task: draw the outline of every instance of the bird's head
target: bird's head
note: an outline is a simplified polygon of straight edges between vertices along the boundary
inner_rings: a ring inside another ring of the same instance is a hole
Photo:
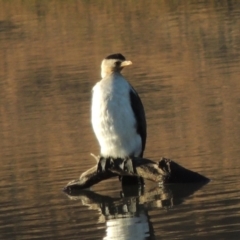
[[[119,72],[126,66],[128,66],[132,64],[132,62],[131,61],[127,61],[123,55],[119,53],[115,54],[113,54],[108,56],[104,59],[103,60],[101,66],[101,74],[102,78],[103,78],[110,74],[114,72]]]

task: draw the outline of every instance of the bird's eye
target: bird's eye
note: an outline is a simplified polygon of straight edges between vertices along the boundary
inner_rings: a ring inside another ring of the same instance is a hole
[[[120,66],[121,65],[121,61],[116,61],[115,64],[115,66]]]

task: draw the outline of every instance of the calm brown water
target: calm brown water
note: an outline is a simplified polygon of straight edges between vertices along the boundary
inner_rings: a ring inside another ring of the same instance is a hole
[[[0,239],[165,239],[240,239],[240,146],[240,82],[240,3],[236,1],[167,1],[115,1],[111,0],[101,1],[8,1],[0,0],[0,186],[1,190],[0,205]],[[90,152],[98,154],[99,148],[90,124],[90,108],[91,88],[100,78],[100,62],[105,56],[119,51],[134,63],[132,67],[125,70],[124,74],[139,93],[145,106],[148,126],[148,135],[145,157],[158,161],[163,156],[173,159],[177,162],[212,179],[205,187],[186,185],[172,186],[160,189],[155,184],[148,182],[144,194],[134,195],[134,189],[129,190],[133,196],[122,190],[117,179],[109,180],[93,187],[91,192],[84,192],[77,196],[69,197],[62,192],[62,188],[70,181],[95,164],[95,160],[90,157]]]

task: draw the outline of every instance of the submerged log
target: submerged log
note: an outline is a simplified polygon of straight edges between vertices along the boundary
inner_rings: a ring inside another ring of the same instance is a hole
[[[197,173],[187,169],[181,166],[175,162],[169,159],[163,158],[157,163],[149,159],[133,157],[124,159],[101,158],[94,157],[98,160],[98,164],[85,172],[81,175],[79,179],[69,182],[64,189],[65,192],[71,192],[74,188],[81,189],[85,189],[104,180],[117,176],[135,176],[150,180],[156,182],[160,184],[181,183],[198,183],[203,182],[205,183],[209,181],[209,179]]]

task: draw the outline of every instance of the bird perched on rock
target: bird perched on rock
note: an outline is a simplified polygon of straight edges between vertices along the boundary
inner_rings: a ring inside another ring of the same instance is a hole
[[[93,87],[92,104],[91,110],[92,114],[91,119],[94,132],[98,140],[101,150],[100,152],[102,157],[107,158],[109,157],[114,158],[142,157],[145,148],[146,138],[146,122],[144,109],[141,101],[137,93],[121,73],[123,68],[132,64],[132,61],[127,61],[121,53],[110,55],[103,60],[101,66],[101,75],[102,79]],[[122,185],[139,183],[139,179],[136,177],[122,177]]]

